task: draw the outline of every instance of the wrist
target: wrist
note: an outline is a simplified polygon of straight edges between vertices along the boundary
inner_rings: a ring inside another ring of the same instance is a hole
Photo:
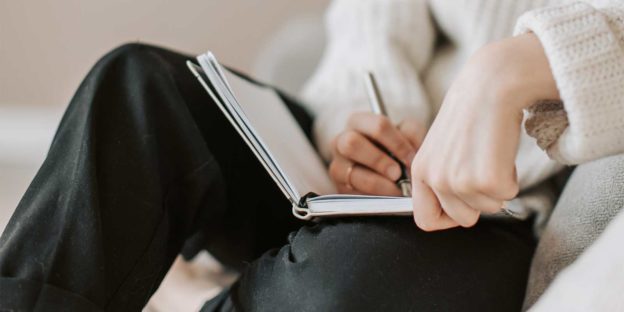
[[[483,49],[488,49],[486,60],[490,63],[500,63],[495,66],[499,72],[497,82],[504,103],[514,105],[516,109],[522,110],[541,100],[560,100],[560,95],[546,55],[539,39],[532,32],[519,36],[510,38],[488,45]]]

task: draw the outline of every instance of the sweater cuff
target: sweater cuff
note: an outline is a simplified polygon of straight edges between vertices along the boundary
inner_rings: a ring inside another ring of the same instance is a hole
[[[620,117],[624,115],[624,107],[619,104],[624,95],[624,89],[620,85],[624,75],[623,54],[617,37],[609,23],[608,17],[588,3],[578,2],[570,4],[548,7],[527,12],[518,19],[515,34],[533,32],[540,39],[551,67],[563,104],[569,125],[552,144],[545,146],[550,157],[565,164],[576,164],[620,152],[624,146],[621,137],[622,122]],[[562,116],[556,113],[551,116]]]
[[[568,119],[562,102],[557,100],[547,100],[543,101],[540,101],[526,109],[526,113],[525,128],[528,135],[536,139],[538,146],[543,150],[547,150],[556,143],[561,135],[569,125]]]

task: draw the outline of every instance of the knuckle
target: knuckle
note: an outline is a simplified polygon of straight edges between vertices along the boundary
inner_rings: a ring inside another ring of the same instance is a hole
[[[470,194],[474,192],[474,188],[472,184],[472,180],[467,177],[463,176],[458,176],[458,177],[454,179],[451,187],[454,192],[459,195],[466,195]]]
[[[421,123],[417,122],[415,122],[414,125],[414,133],[415,137],[419,139],[419,141],[422,141],[422,138],[424,138],[426,134],[427,130]]]
[[[347,124],[350,125],[352,125],[358,121],[361,117],[361,113],[357,112],[350,114],[347,120]]]
[[[496,177],[490,174],[485,174],[476,179],[476,186],[477,190],[485,194],[491,194],[489,195],[496,193],[498,186],[496,182]]]
[[[411,153],[412,152],[412,148],[407,144],[401,144],[398,149],[399,149],[399,155],[403,157],[403,158],[407,158]]]
[[[376,170],[384,172],[383,171],[384,169],[390,165],[387,161],[385,155],[381,153],[377,153],[376,155],[372,156],[371,164]]]
[[[337,162],[338,161],[333,161],[330,163],[329,170],[330,176],[331,176],[335,179],[338,175],[339,166]]]
[[[354,152],[357,150],[359,142],[359,137],[356,132],[350,131],[343,133],[338,143],[338,149],[340,153],[345,154],[349,154]]]
[[[482,206],[484,207],[480,207],[482,211],[486,212],[491,214],[496,213],[502,210],[503,203],[498,203],[494,202],[489,204]]]
[[[411,120],[405,119],[400,122],[397,125],[400,130],[405,133],[410,133],[410,134],[414,132],[414,128],[413,121]]]
[[[385,193],[388,191],[388,184],[384,183],[384,181],[380,179],[377,178],[373,180],[372,186],[372,190],[376,192]]]
[[[375,194],[382,193],[384,189],[384,185],[383,181],[378,178],[374,176],[370,176],[365,179],[365,188],[366,192],[373,194]]]
[[[374,177],[367,176],[366,177],[362,179],[363,184],[363,188],[368,192],[371,192],[375,190],[376,188],[377,183]]]
[[[372,127],[372,131],[373,135],[377,136],[382,136],[387,132],[390,127],[390,123],[386,118],[379,116],[378,116],[373,123]]]
[[[430,177],[429,181],[430,181],[429,185],[435,190],[439,191],[440,192],[449,192],[451,189],[447,179],[443,176],[439,174],[435,174]]]
[[[355,190],[351,188],[347,188],[346,186],[342,185],[339,188],[339,192],[343,194],[355,194],[356,192]]]
[[[511,179],[507,179],[491,174],[478,179],[477,186],[478,191],[491,196],[495,196],[497,198],[501,197],[504,199],[509,199],[513,198],[518,194],[519,190],[519,186],[516,180]]]
[[[474,212],[476,213],[473,213],[464,219],[460,222],[458,222],[462,227],[467,228],[473,227],[478,221],[479,219],[480,214],[478,212]]]
[[[418,123],[414,122],[415,121],[408,120],[400,124],[400,129],[406,134],[415,138],[420,138],[422,130]]]
[[[503,195],[504,197],[504,199],[510,199],[515,198],[518,194],[520,190],[519,185],[517,182],[518,181],[513,181],[511,182],[510,182],[505,191]]]
[[[415,220],[416,226],[425,232],[432,232],[436,230],[436,228],[431,225],[432,224],[428,222],[424,222],[424,221],[417,218],[413,219]]]

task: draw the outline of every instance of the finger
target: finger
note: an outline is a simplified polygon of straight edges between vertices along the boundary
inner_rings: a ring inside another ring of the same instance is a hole
[[[476,181],[479,188],[482,193],[492,198],[503,200],[510,200],[517,196],[519,189],[515,164],[520,137],[520,133],[511,135],[505,131],[488,131],[483,137],[484,142],[498,142],[497,148],[484,148],[482,156],[484,160],[477,169],[480,174]],[[495,124],[496,129],[503,129],[517,126],[506,124]],[[518,115],[518,130],[520,127],[522,114]],[[497,123],[503,122],[498,118],[494,121]]]
[[[352,179],[352,173],[353,172],[349,173],[349,169],[351,166],[355,166],[355,164],[341,156],[337,155],[332,161],[329,168],[329,172],[330,176],[336,185],[338,192],[344,194],[363,194],[355,189],[354,188],[349,180]],[[354,168],[350,169],[353,170]]]
[[[369,113],[355,113],[349,120],[349,127],[352,129],[362,133],[376,142],[380,144],[397,157],[404,163],[410,162],[415,153],[415,149],[411,144],[390,121],[387,117],[382,116]]]
[[[412,180],[412,195],[414,214],[414,219],[418,227],[425,231],[433,231],[451,228],[458,226],[458,224],[447,215],[443,211],[437,198],[431,189],[426,184],[419,180]]]
[[[492,162],[491,161],[492,167],[480,170],[481,174],[477,177],[474,184],[475,186],[475,190],[491,198],[501,200],[510,200],[517,196],[519,189],[519,185],[516,177],[515,166],[508,170],[506,170],[499,165],[497,165],[496,160]]]
[[[458,192],[454,193],[467,205],[473,209],[486,213],[493,214],[501,211],[503,206],[503,201],[497,199],[491,198],[484,194],[477,192],[464,193]]]
[[[337,184],[336,188],[337,188],[339,194],[351,194],[358,195],[362,195],[364,194],[352,188],[348,188],[345,184]]]
[[[480,212],[471,208],[459,198],[453,194],[449,192],[445,192],[434,190],[442,208],[446,214],[458,224],[465,228],[474,226],[477,222],[480,216]]]
[[[356,163],[361,164],[394,181],[400,178],[401,172],[400,165],[387,154],[373,144],[370,140],[360,133],[351,130],[346,132],[338,137],[336,144],[336,146],[338,153]]]
[[[411,120],[407,120],[400,123],[398,127],[399,130],[417,151],[421,145],[426,133],[426,129],[419,123]]]
[[[334,182],[338,185],[348,185],[347,180],[349,173],[349,167],[355,164],[337,153],[334,157],[329,167],[329,172],[330,176]]]
[[[351,175],[351,184],[355,190],[365,194],[393,196],[401,196],[401,193],[395,182],[364,167],[356,165],[353,169]]]
[[[425,128],[421,124],[414,121],[404,121],[398,125],[399,131],[403,134],[406,139],[408,139],[417,152],[419,149],[426,133]],[[411,168],[411,163],[413,160],[413,156],[406,164],[407,168]]]

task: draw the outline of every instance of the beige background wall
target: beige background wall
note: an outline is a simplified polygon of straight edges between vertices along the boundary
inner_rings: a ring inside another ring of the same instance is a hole
[[[0,105],[65,105],[81,79],[90,67],[102,54],[123,42],[136,41],[157,43],[191,53],[198,53],[208,49],[213,50],[223,61],[246,69],[250,68],[254,54],[276,28],[292,15],[322,11],[328,0],[114,0],[99,1],[88,0],[0,0]]]
[[[83,77],[100,56],[121,43],[137,41],[155,43],[195,54],[212,49],[222,61],[250,71],[257,53],[277,29],[293,17],[305,15],[317,15],[322,12],[329,0],[179,0],[175,1],[157,0],[0,0],[0,232],[42,162],[63,110]]]

